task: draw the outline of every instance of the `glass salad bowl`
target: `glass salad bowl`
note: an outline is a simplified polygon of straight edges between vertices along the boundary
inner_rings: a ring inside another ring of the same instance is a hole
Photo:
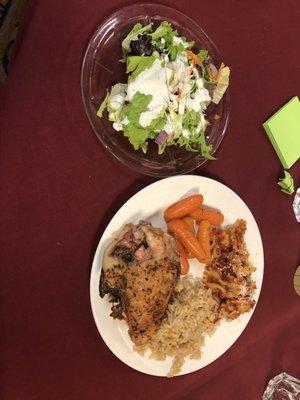
[[[106,94],[107,89],[118,82],[127,82],[124,63],[119,62],[122,56],[121,42],[135,24],[139,22],[144,25],[150,22],[159,23],[163,21],[169,21],[180,35],[186,37],[188,41],[194,41],[196,48],[208,50],[213,64],[218,67],[222,63],[222,58],[218,49],[212,41],[195,21],[175,9],[162,5],[146,3],[129,6],[121,9],[113,14],[103,22],[93,35],[87,47],[82,66],[81,81],[82,98],[87,116],[94,131],[98,138],[108,151],[124,164],[134,170],[147,175],[163,177],[173,175],[187,173],[195,169],[207,161],[207,160],[198,153],[188,151],[184,148],[173,146],[167,147],[162,154],[158,154],[157,144],[150,140],[146,154],[141,150],[135,150],[122,132],[116,132],[106,115],[100,119],[96,114],[99,107]],[[212,104],[206,110],[207,119],[210,123],[205,132],[207,143],[212,145],[212,154],[215,153],[225,134],[228,122],[230,105],[229,95],[228,89],[218,105]],[[218,118],[213,117],[218,114]]]

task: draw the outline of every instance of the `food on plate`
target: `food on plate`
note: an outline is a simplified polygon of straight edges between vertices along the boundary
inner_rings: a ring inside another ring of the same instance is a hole
[[[211,289],[213,294],[218,296],[221,300],[220,307],[220,316],[230,320],[237,318],[241,314],[249,311],[254,307],[255,303],[252,296],[256,287],[251,275],[256,269],[249,261],[249,254],[245,242],[244,237],[246,229],[246,222],[243,220],[237,220],[234,224],[224,228],[215,228],[212,232],[212,259],[211,263],[207,265],[203,275],[203,281],[206,286]]]
[[[99,286],[100,297],[104,297],[107,293],[112,295],[112,317],[126,320],[129,327],[128,333],[135,344],[141,344],[150,339],[160,324],[165,315],[169,301],[179,277],[180,271],[179,258],[174,238],[158,228],[154,228],[149,222],[142,221],[137,225],[127,224],[105,250],[102,267]]]
[[[166,221],[169,221],[173,219],[183,218],[200,207],[203,201],[203,196],[199,194],[195,195],[193,195],[185,198],[173,204],[169,207],[168,207],[164,213],[164,217]]]
[[[212,335],[216,329],[216,322],[219,317],[219,300],[213,296],[211,291],[205,287],[199,278],[193,278],[189,275],[180,280],[175,289],[173,297],[173,301],[169,304],[166,317],[160,327],[151,338],[150,340],[141,346],[135,346],[135,350],[143,354],[149,349],[151,352],[151,358],[158,360],[164,360],[168,355],[173,358],[172,365],[168,376],[170,377],[179,373],[186,357],[197,359],[201,357],[201,350],[205,343],[205,334]]]
[[[230,321],[251,310],[255,304],[253,294],[256,288],[252,275],[256,268],[251,264],[245,240],[246,222],[239,218],[234,224],[220,227],[224,217],[222,212],[202,207],[203,198],[201,195],[192,195],[166,208],[164,215],[170,235],[158,228],[154,228],[150,222],[142,221],[137,225],[127,224],[106,248],[104,254],[99,287],[101,297],[111,293],[112,310],[111,317],[127,320],[128,332],[134,344],[134,350],[141,354],[150,353],[150,357],[162,361],[168,356],[172,357],[172,364],[168,377],[179,373],[186,357],[200,358],[206,335],[211,335],[216,330],[218,321],[222,319]],[[190,267],[188,258],[195,258],[204,265],[203,277],[197,278],[189,273]],[[195,225],[199,226],[195,236]]]
[[[177,240],[176,239],[176,244],[180,259],[181,272],[180,270],[181,275],[185,275],[188,273],[189,269],[189,265],[187,253],[183,245]]]
[[[218,211],[207,208],[202,207],[190,213],[190,216],[197,221],[207,220],[209,221],[211,225],[216,226],[220,225],[224,222],[224,217],[222,213]]]
[[[182,218],[185,223],[186,223],[190,230],[193,235],[195,234],[195,229],[194,220],[189,216]]]
[[[197,234],[197,238],[205,253],[205,258],[204,263],[208,265],[211,259],[211,246],[210,242],[211,236],[210,230],[211,226],[208,220],[203,220],[201,221],[200,221]]]
[[[189,228],[183,220],[179,219],[175,219],[168,222],[167,226],[170,231],[196,259],[200,262],[204,262],[206,256],[203,249],[201,245],[195,236],[190,232]]]
[[[97,114],[101,119],[106,108],[109,120],[113,123],[114,130],[122,133],[128,139],[136,151],[140,149],[146,154],[149,141],[153,141],[157,144],[159,154],[163,153],[168,146],[176,146],[183,147],[188,151],[200,153],[205,158],[213,158],[211,154],[212,146],[206,143],[205,131],[210,122],[206,118],[206,109],[212,103],[218,104],[223,96],[228,86],[230,69],[222,63],[217,69],[213,64],[207,50],[198,48],[194,43],[181,36],[168,22],[164,21],[159,25],[151,22],[147,25],[136,23],[122,42],[123,57],[120,61],[125,63],[127,78],[127,83],[117,83],[108,91],[99,108]]]
[[[203,207],[203,196],[198,194],[187,197],[173,204],[166,209],[164,213],[164,217],[167,223],[168,228],[174,236],[183,246],[188,258],[196,258],[201,262],[207,264],[210,262],[210,225],[217,226],[223,222],[224,218],[223,214],[219,211]],[[197,238],[195,236],[195,222],[199,223]],[[183,255],[183,263],[185,265],[185,260]],[[191,245],[195,249],[191,251]]]

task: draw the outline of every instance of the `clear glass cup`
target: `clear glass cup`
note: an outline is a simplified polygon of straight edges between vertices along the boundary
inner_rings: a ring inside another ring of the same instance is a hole
[[[299,222],[300,224],[300,187],[299,187],[296,192],[293,203],[293,208],[297,222]]]
[[[262,400],[300,400],[300,380],[284,372],[283,372],[270,380],[266,389],[263,395]]]
[[[121,43],[123,39],[137,22],[144,24],[151,22],[158,23],[167,20],[178,30],[179,34],[185,36],[189,41],[194,40],[197,48],[208,49],[214,65],[219,66],[223,60],[217,47],[196,22],[182,13],[172,8],[162,5],[146,3],[133,5],[121,9],[105,20],[93,35],[87,47],[82,66],[81,83],[82,98],[89,121],[95,133],[106,149],[125,165],[144,174],[154,176],[168,176],[190,172],[207,161],[197,153],[188,152],[184,149],[173,146],[168,147],[162,155],[157,154],[157,146],[154,141],[150,141],[146,155],[141,150],[135,151],[125,136],[120,132],[116,132],[106,117],[100,119],[96,113],[106,93],[107,89],[117,82],[126,82],[124,63],[118,62],[122,56]],[[212,145],[213,153],[215,153],[225,134],[228,122],[230,105],[228,89],[219,105],[210,105],[207,110],[207,118],[211,123],[206,132],[207,142]],[[213,118],[216,113],[221,117],[217,120]]]

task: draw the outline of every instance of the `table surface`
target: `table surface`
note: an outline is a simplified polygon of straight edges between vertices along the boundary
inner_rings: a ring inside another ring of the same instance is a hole
[[[133,370],[117,359],[104,344],[94,324],[89,301],[89,275],[94,252],[103,231],[112,216],[127,199],[154,180],[124,168],[108,154],[93,134],[83,110],[80,93],[80,69],[84,50],[92,33],[105,17],[130,1],[64,0],[29,2],[22,22],[14,59],[7,82],[0,89],[0,242],[1,288],[1,373],[0,396],[4,400],[25,399],[118,399],[150,399],[162,397],[167,400],[191,399],[260,399],[269,379],[283,370],[300,378],[300,299],[293,290],[293,274],[300,261],[300,231],[292,210],[292,198],[281,193],[276,183],[282,167],[262,128],[262,122],[294,95],[300,95],[299,65],[300,5],[298,0],[290,0],[190,2],[165,1],[170,5],[193,17],[216,42],[232,72],[231,84],[232,110],[230,126],[217,155],[218,161],[208,163],[194,173],[214,178],[226,184],[240,195],[254,214],[261,232],[265,251],[265,275],[260,300],[249,325],[234,346],[216,361],[204,369],[186,376],[169,379],[147,376]],[[300,184],[299,162],[291,169],[296,185]]]

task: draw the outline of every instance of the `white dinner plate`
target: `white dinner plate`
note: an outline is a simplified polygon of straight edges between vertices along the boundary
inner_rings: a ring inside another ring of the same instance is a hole
[[[263,248],[259,229],[251,212],[239,196],[226,186],[214,180],[200,176],[188,175],[183,175],[163,179],[148,186],[137,193],[124,204],[111,220],[103,234],[96,251],[92,266],[90,281],[90,295],[92,311],[97,328],[107,346],[122,361],[129,366],[143,373],[159,376],[166,376],[171,366],[171,359],[169,358],[164,361],[156,361],[133,351],[133,344],[127,332],[128,328],[126,321],[115,320],[109,316],[111,306],[106,295],[102,300],[99,296],[99,280],[104,249],[123,225],[130,222],[136,224],[142,219],[150,221],[155,226],[166,230],[166,225],[163,218],[163,211],[171,204],[188,195],[199,193],[203,195],[205,204],[222,211],[225,217],[223,225],[234,223],[239,217],[247,221],[247,228],[245,239],[250,255],[250,260],[257,269],[252,275],[257,287],[253,298],[258,301],[262,284],[264,267]],[[254,310],[230,322],[221,321],[214,334],[206,339],[201,358],[197,360],[191,360],[187,358],[179,375],[190,373],[205,367],[226,352],[234,343],[246,327]],[[203,266],[197,261],[192,259],[190,271],[194,276],[202,276]]]

